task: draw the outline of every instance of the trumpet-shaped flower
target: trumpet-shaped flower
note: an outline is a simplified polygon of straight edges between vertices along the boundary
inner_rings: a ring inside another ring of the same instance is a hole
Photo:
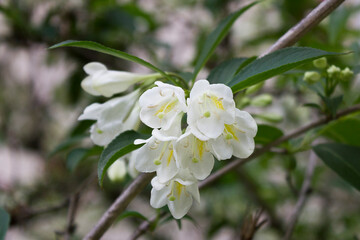
[[[77,120],[96,120],[96,122],[90,129],[92,141],[97,145],[104,146],[108,144],[119,134],[124,131],[136,128],[140,122],[139,116],[140,108],[137,102],[138,97],[139,99],[140,92],[137,90],[127,95],[120,97],[114,98],[102,104],[96,103],[92,104],[85,108],[84,113]]]
[[[182,170],[175,178],[165,183],[161,182],[158,177],[153,178],[151,182],[153,188],[151,192],[151,196],[150,201],[151,206],[155,208],[161,208],[167,204],[171,213],[174,218],[179,219],[183,217],[187,213],[191,207],[193,202],[193,198],[200,203],[200,197],[196,179],[191,175],[188,171]]]
[[[186,108],[185,97],[184,91],[180,88],[175,86],[157,81],[155,83],[158,87],[150,89],[143,93],[139,100],[141,109],[140,116],[141,121],[145,124],[152,128],[161,128],[165,130],[169,129],[176,117],[182,112],[186,112]]]
[[[194,85],[190,93],[190,97],[187,101],[188,105],[188,116],[187,120],[188,124],[191,128],[192,133],[198,138],[204,141],[210,138],[217,138],[224,130],[225,124],[233,124],[235,119],[235,104],[232,92],[230,88],[223,84],[211,84],[211,86],[207,80],[198,80]]]
[[[214,165],[214,158],[210,151],[207,141],[203,141],[195,137],[191,132],[189,127],[186,132],[178,139],[175,145],[175,155],[180,167],[184,169],[188,169],[197,179],[202,180],[206,178],[210,174],[212,169]]]
[[[248,112],[236,109],[236,114],[235,123],[230,125],[225,124],[223,132],[218,138],[209,140],[209,144],[212,152],[218,160],[222,160],[229,159],[233,155],[239,158],[246,158],[250,156],[254,150],[255,145],[254,138],[257,132],[257,125],[255,121],[252,117]]]
[[[177,161],[176,160],[174,152],[174,146],[176,139],[180,136],[181,132],[180,124],[181,118],[181,114],[175,118],[171,128],[167,130],[159,129],[154,129],[152,133],[153,136],[146,140],[136,140],[135,143],[136,144],[146,143],[137,152],[136,156],[135,167],[138,171],[143,172],[151,172],[156,171],[160,182],[167,182],[177,174],[179,170]]]
[[[136,83],[144,81],[154,81],[161,75],[157,73],[153,74],[138,74],[122,71],[108,70],[105,65],[97,62],[92,62],[84,65],[84,70],[89,76],[84,79],[81,83],[83,89],[90,94],[97,96],[102,95],[106,97],[111,97],[112,95],[126,91],[128,88]]]

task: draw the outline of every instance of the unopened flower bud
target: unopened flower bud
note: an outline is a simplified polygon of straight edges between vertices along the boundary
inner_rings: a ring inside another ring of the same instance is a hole
[[[236,97],[235,99],[236,107],[240,109],[242,109],[249,105],[251,101],[250,98],[241,96],[239,97]],[[237,95],[239,96],[241,94]]]
[[[317,72],[313,71],[307,71],[306,73],[305,71],[304,77],[304,81],[308,83],[309,84],[313,84],[317,82],[321,79],[321,75]]]
[[[313,61],[313,65],[317,68],[322,69],[326,68],[327,64],[327,59],[324,57],[317,59]]]
[[[335,78],[339,77],[341,70],[339,67],[332,65],[327,69],[327,72],[329,76],[329,77],[334,78]]]
[[[341,71],[340,76],[340,80],[344,81],[348,81],[353,77],[354,73],[354,72],[347,67]]]
[[[261,89],[264,84],[264,82],[262,82],[255,85],[251,86],[250,87],[246,89],[245,94],[245,95],[249,95],[256,92]]]
[[[258,96],[253,99],[252,98],[251,105],[259,107],[263,107],[267,106],[272,103],[272,96],[269,94],[262,94]]]
[[[116,160],[109,168],[107,172],[107,174],[110,180],[114,182],[118,181],[122,181],[124,178],[126,174],[126,167],[124,159],[123,159],[119,158],[121,159]]]

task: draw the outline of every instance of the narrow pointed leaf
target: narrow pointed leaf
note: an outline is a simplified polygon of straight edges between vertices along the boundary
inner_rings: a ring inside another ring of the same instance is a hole
[[[193,76],[193,80],[197,78],[196,77],[202,68],[215,50],[216,48],[229,32],[231,27],[238,17],[239,17],[245,12],[257,3],[258,2],[255,2],[248,5],[233,13],[221,21],[217,27],[210,34],[205,41],[205,42],[201,50],[198,58],[196,62]]]
[[[95,51],[114,56],[119,58],[137,63],[146,67],[154,71],[159,73],[166,78],[171,81],[175,80],[169,76],[163,71],[150,63],[140,58],[122,51],[110,48],[95,42],[89,41],[82,41],[68,40],[54,45],[49,48],[49,49],[53,49],[61,47],[76,47],[83,48]]]
[[[230,81],[235,75],[235,74],[252,61],[255,59],[253,58],[232,58],[234,59],[227,60],[223,62],[216,67],[212,70],[207,78],[208,81],[213,84],[214,83],[225,83]]]
[[[99,185],[102,186],[104,176],[108,168],[119,158],[141,147],[144,144],[135,145],[134,142],[137,139],[146,139],[150,136],[141,134],[132,130],[121,133],[115,138],[104,150],[101,155],[98,165],[98,177]]]
[[[342,178],[358,190],[360,191],[360,147],[353,146],[337,143],[329,143],[323,144],[318,145],[313,148],[315,152],[322,161]]]
[[[69,171],[73,172],[81,162],[91,156],[93,156],[100,155],[103,149],[103,147],[95,146],[89,149],[87,148],[76,148],[69,152],[66,159],[66,165]]]
[[[131,217],[138,218],[145,221],[149,221],[148,220],[145,216],[138,212],[134,211],[126,211],[122,213],[117,219],[117,221],[120,221],[126,218]]]
[[[261,82],[272,77],[285,72],[301,65],[312,61],[318,58],[326,56],[340,55],[344,53],[338,53],[323,51],[323,50],[306,47],[290,47],[288,48],[280,49],[254,61],[248,65],[238,72],[234,78],[228,82],[228,85],[231,86],[234,93],[251,86]]]

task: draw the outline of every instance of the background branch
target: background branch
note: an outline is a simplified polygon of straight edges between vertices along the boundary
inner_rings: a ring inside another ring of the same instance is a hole
[[[298,200],[294,209],[288,221],[287,220],[288,224],[283,240],[290,240],[294,229],[298,219],[305,204],[305,202],[311,191],[311,182],[316,164],[316,160],[317,158],[313,151],[311,151],[310,154],[309,162],[308,162],[304,180],[301,188]]]
[[[266,55],[276,50],[287,47],[291,46],[296,43],[299,39],[311,29],[323,20],[327,16],[333,11],[341,4],[346,0],[324,0],[314,9],[302,20],[296,25],[289,30],[280,38],[265,52],[264,52],[262,56]]]

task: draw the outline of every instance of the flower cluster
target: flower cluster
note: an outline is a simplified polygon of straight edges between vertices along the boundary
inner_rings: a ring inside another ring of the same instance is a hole
[[[249,113],[236,108],[231,89],[223,84],[211,84],[206,80],[198,80],[193,86],[189,98],[185,99],[185,94],[182,88],[160,82],[154,82],[158,86],[144,92],[139,99],[140,111],[140,118],[142,122],[153,129],[151,138],[144,140],[136,140],[135,144],[146,143],[137,152],[135,158],[135,168],[140,172],[156,172],[156,176],[151,183],[153,187],[150,202],[153,207],[160,208],[167,204],[173,217],[178,219],[183,217],[188,212],[194,200],[200,201],[197,181],[205,179],[212,171],[214,164],[214,157],[221,161],[233,157],[246,158],[254,151],[254,138],[257,132],[257,127],[256,123]],[[182,120],[186,114],[187,127],[182,127]]]
[[[109,178],[122,179],[124,175],[124,158],[129,158],[129,172],[133,176],[138,172],[157,172],[156,176],[151,183],[153,187],[151,194],[150,204],[157,209],[167,204],[173,216],[178,219],[183,217],[189,210],[192,205],[194,199],[199,202],[200,198],[198,187],[198,180],[204,180],[212,171],[214,164],[214,158],[221,160],[229,159],[233,156],[244,158],[248,157],[254,150],[254,137],[257,131],[256,123],[249,113],[236,108],[231,89],[223,84],[211,84],[206,80],[200,80],[195,83],[186,100],[184,89],[155,80],[161,76],[157,74],[142,75],[125,72],[109,70],[101,63],[93,62],[84,66],[84,71],[90,75],[81,82],[84,90],[92,95],[110,97],[116,94],[125,92],[136,83],[148,86],[155,82],[156,87],[147,90],[141,94],[140,88],[126,95],[113,98],[101,104],[97,103],[92,104],[85,109],[79,120],[91,119],[96,121],[91,128],[91,138],[96,145],[106,146],[118,135],[126,130],[137,129],[141,121],[146,125],[153,128],[152,135],[148,140],[137,139],[134,144],[144,144],[141,148],[118,160],[108,171]],[[186,124],[183,120],[186,115]]]

